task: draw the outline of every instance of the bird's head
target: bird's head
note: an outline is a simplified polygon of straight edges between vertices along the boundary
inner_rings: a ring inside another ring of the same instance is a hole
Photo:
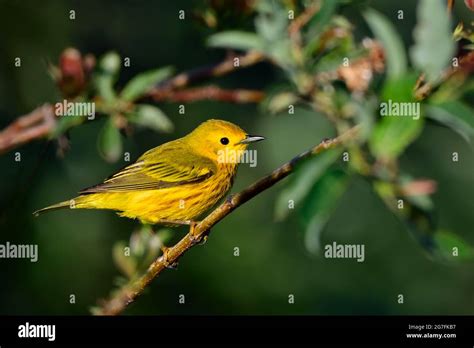
[[[251,143],[263,140],[263,136],[253,136],[249,135],[237,125],[226,121],[211,119],[201,124],[192,132],[185,137],[187,143],[203,156],[211,159],[217,162],[231,162],[235,159],[239,159],[242,154]]]

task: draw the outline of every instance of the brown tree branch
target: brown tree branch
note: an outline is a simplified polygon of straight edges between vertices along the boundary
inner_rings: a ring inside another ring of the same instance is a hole
[[[101,307],[93,313],[100,315],[115,315],[119,314],[131,303],[142,294],[145,289],[152,281],[156,277],[170,264],[176,263],[185,252],[198,243],[210,233],[210,228],[216,224],[238,207],[268,188],[280,181],[294,171],[296,164],[307,158],[318,154],[323,151],[344,143],[355,138],[359,130],[358,125],[339,136],[335,138],[323,141],[309,150],[302,153],[290,161],[281,166],[268,175],[262,178],[239,193],[229,196],[227,200],[215,209],[203,220],[198,224],[184,237],[175,245],[166,251],[166,260],[161,256],[152,263],[143,275],[112,294],[110,298],[101,302]]]
[[[178,74],[172,78],[161,83],[148,93],[151,97],[157,90],[171,90],[185,87],[191,84],[205,80],[214,77],[222,76],[242,68],[248,67],[256,64],[264,60],[264,55],[255,51],[250,51],[245,54],[240,56],[230,56],[223,61],[217,64],[202,67]],[[236,63],[235,58],[238,58],[238,64]]]
[[[54,128],[56,124],[56,119],[54,113],[52,104],[45,104],[37,108],[28,114],[18,118],[3,130],[0,133],[0,154],[7,152],[21,145],[36,139],[47,137]]]
[[[216,86],[210,85],[211,86],[206,86],[189,89],[180,90],[166,89],[157,89],[153,91],[152,97],[154,101],[185,102],[191,102],[201,100],[212,100],[236,103],[258,103],[264,98],[264,94],[262,91],[241,89],[227,90]]]

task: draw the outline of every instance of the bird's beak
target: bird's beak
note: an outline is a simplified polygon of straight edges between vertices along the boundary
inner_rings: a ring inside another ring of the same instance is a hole
[[[262,136],[257,136],[247,135],[246,138],[237,143],[238,144],[247,144],[264,140],[265,138]]]

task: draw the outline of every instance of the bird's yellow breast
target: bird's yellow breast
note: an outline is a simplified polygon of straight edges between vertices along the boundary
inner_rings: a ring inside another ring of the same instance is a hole
[[[236,171],[236,165],[218,165],[218,171],[207,179],[200,182],[153,190],[147,190],[128,192],[111,192],[90,194],[79,197],[78,203],[76,201],[75,207],[80,209],[84,208],[89,209],[109,209],[118,211],[120,216],[131,218],[135,218],[147,223],[158,223],[162,220],[193,220],[201,215],[215,204],[228,192],[232,185],[233,178]]]

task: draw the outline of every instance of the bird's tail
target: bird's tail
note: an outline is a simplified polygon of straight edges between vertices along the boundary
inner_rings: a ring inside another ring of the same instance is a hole
[[[71,199],[71,200],[61,202],[44,208],[38,210],[33,213],[34,217],[35,215],[36,217],[45,212],[50,211],[66,208],[73,209],[75,208],[75,199]]]

